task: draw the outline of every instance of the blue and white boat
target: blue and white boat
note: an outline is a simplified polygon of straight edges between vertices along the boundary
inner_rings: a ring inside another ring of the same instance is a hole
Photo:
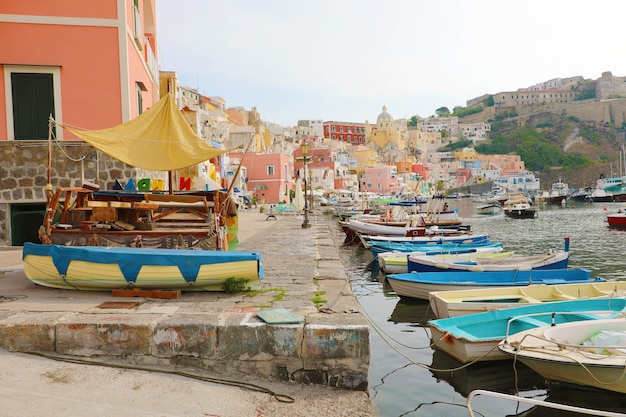
[[[481,272],[492,271],[525,270],[564,269],[568,267],[569,253],[569,238],[565,238],[564,250],[560,251],[550,251],[546,253],[524,256],[513,256],[504,258],[487,258],[449,257],[445,259],[441,259],[420,255],[408,255],[407,272],[439,272],[443,271],[454,272]]]
[[[552,270],[518,270],[475,272],[469,273],[464,271],[444,272],[412,272],[404,274],[391,274],[386,277],[393,290],[400,296],[428,300],[430,292],[436,291],[457,290],[475,288],[486,288],[512,286],[519,286],[535,284],[558,284],[592,282],[605,282],[602,277],[591,278],[590,271],[583,269],[554,269]]]
[[[439,243],[421,244],[405,242],[374,242],[369,248],[374,257],[377,257],[379,253],[394,251],[407,253],[414,252],[427,252],[430,254],[454,254],[476,252],[478,248],[481,251],[488,251],[495,248],[495,251],[502,251],[503,244],[499,242],[495,243],[491,243],[487,242],[469,243],[455,243],[449,242]]]
[[[535,328],[570,322],[589,320],[598,320],[620,316],[626,312],[626,299],[622,298],[598,299],[561,301],[543,304],[539,304],[448,318],[432,320],[428,322],[431,332],[431,337],[436,347],[463,363],[482,361],[500,360],[511,358],[498,349],[498,344],[508,336]]]

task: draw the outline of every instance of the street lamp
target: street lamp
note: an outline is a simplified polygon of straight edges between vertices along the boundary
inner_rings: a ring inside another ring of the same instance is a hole
[[[309,146],[304,139],[301,145],[301,149],[304,163],[304,194],[305,198],[304,217],[304,221],[302,225],[303,230],[304,229],[312,227],[309,222],[308,213],[308,199],[306,198],[307,186],[307,158]]]

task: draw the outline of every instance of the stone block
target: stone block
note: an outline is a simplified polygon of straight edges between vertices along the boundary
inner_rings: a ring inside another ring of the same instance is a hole
[[[316,324],[307,324],[304,329],[303,352],[304,359],[329,359],[360,358],[365,357],[369,359],[369,327],[365,325],[346,326],[340,325],[329,326]]]
[[[104,314],[90,315],[74,315],[66,321],[57,325],[56,329],[57,353],[79,356],[106,355],[122,356],[127,355],[149,355],[154,325],[154,318],[150,315],[142,315],[132,316],[127,314],[121,315],[108,315]]]
[[[214,358],[217,344],[217,325],[211,324],[216,322],[214,315],[210,317],[204,314],[182,314],[160,321],[156,326],[154,330],[153,343],[153,352],[155,356],[169,357],[180,356],[187,356],[210,359]]]
[[[55,328],[57,320],[65,314],[62,313],[19,313],[6,318],[0,321],[0,347],[10,351],[30,351],[51,352],[55,352]]]
[[[218,358],[232,360],[271,360],[275,358],[300,358],[300,347],[303,335],[303,325],[276,325],[254,324],[249,325],[218,327]]]

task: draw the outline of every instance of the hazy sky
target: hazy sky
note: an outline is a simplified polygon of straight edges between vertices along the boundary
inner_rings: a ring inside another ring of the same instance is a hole
[[[622,77],[626,75],[626,32],[624,28],[626,0],[385,0],[156,0],[158,48],[160,70],[175,71],[182,85],[198,89],[202,95],[224,97],[227,107],[257,108],[263,120],[293,126],[299,118],[374,123],[384,104],[394,119],[433,115],[438,107],[466,106],[466,101],[480,95],[514,90],[554,78],[577,76],[597,80],[605,70]]]

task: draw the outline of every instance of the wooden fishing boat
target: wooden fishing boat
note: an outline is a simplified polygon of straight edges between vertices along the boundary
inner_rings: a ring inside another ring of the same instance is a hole
[[[626,393],[625,365],[626,361],[626,319],[616,318],[549,325],[523,331],[506,337],[499,345],[499,350],[511,358],[515,358],[547,379],[588,386],[621,393]]]
[[[379,253],[392,251],[408,253],[413,252],[426,252],[429,254],[455,254],[481,252],[489,251],[492,249],[496,252],[502,251],[503,243],[490,243],[488,241],[476,243],[468,242],[455,243],[451,242],[418,244],[407,242],[373,242],[369,248],[375,259]]]
[[[574,300],[532,305],[456,317],[433,320],[429,321],[432,340],[437,348],[463,363],[485,361],[510,359],[511,357],[498,349],[498,344],[504,339],[523,331],[555,324],[578,321],[596,320],[619,316],[626,312],[626,299],[622,298],[608,299]]]
[[[437,291],[429,293],[429,299],[430,305],[437,318],[453,317],[528,305],[579,299],[610,298],[622,297],[626,296],[626,281],[608,281],[604,282],[577,283],[548,285],[542,284],[536,284],[523,286],[470,289],[451,291]]]
[[[347,222],[347,227],[351,229],[354,233],[369,234],[375,234],[397,236],[405,236],[407,233],[407,221],[397,222],[387,222],[371,220],[366,221],[355,218],[350,218]]]
[[[456,243],[482,243],[486,244],[489,243],[489,234],[475,234],[464,232],[452,232],[448,230],[444,232],[432,232],[425,235],[405,236],[395,236],[369,235],[359,234],[364,248],[369,248],[379,242],[384,242],[407,243],[420,245],[429,244]]]
[[[568,241],[566,239],[566,250],[555,252],[551,251],[545,254],[541,254],[525,256],[516,256],[496,258],[484,257],[455,257],[451,256],[444,259],[429,257],[415,254],[408,256],[407,268],[408,272],[439,272],[443,271],[456,272],[475,272],[498,271],[521,270],[563,269],[568,267],[569,254]]]
[[[499,204],[495,203],[491,203],[489,204],[484,204],[476,207],[476,210],[478,214],[485,215],[496,215],[500,213],[501,207]]]
[[[244,288],[258,289],[263,275],[260,255],[255,252],[197,250],[182,250],[89,246],[68,246],[35,244],[26,242],[23,248],[24,273],[28,279],[39,285],[56,288],[79,290],[110,290],[124,288],[163,289],[178,289],[186,291],[222,291],[227,280],[232,279],[241,282]]]
[[[388,274],[399,274],[408,272],[408,256],[428,256],[444,262],[450,258],[456,258],[469,260],[475,258],[506,258],[514,255],[514,251],[503,252],[502,245],[494,246],[488,245],[486,246],[473,248],[464,253],[452,253],[434,254],[431,252],[403,252],[397,251],[383,252],[378,254],[377,259],[381,272]]]
[[[397,295],[428,300],[430,292],[437,291],[477,288],[487,288],[513,286],[521,286],[535,284],[545,284],[549,285],[571,283],[602,282],[606,281],[602,277],[590,278],[590,271],[583,269],[555,269],[551,270],[519,270],[476,272],[430,272],[424,273],[412,272],[404,274],[395,274],[387,275],[387,279]]]

